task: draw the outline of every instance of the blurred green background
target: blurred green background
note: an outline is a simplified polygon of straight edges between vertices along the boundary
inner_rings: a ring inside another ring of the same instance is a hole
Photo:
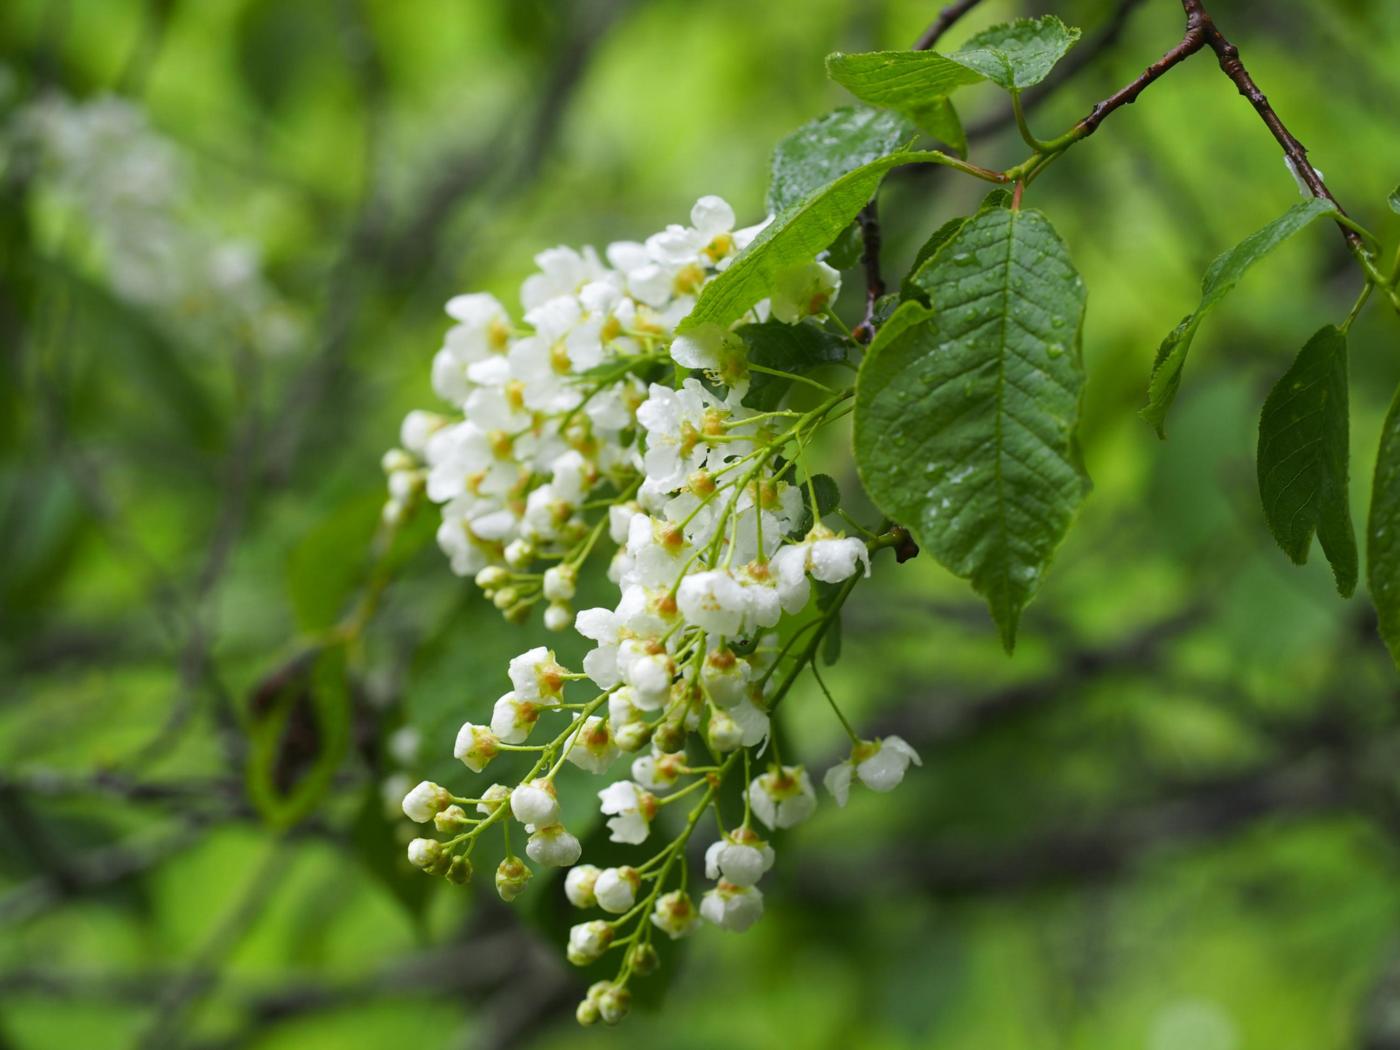
[[[449,755],[452,732],[504,689],[504,661],[543,633],[507,625],[448,570],[425,527],[404,540],[396,579],[356,658],[344,754],[298,708],[267,746],[266,681],[289,667],[362,586],[384,485],[377,461],[407,408],[432,406],[428,369],[451,293],[489,289],[509,303],[538,249],[645,236],[714,192],[757,221],[774,140],[846,98],[822,74],[827,51],[907,47],[937,10],[910,0],[6,0],[0,7],[0,674],[0,1048],[732,1047],[1251,1050],[1400,1047],[1400,733],[1394,676],[1364,595],[1339,601],[1321,559],[1299,571],[1273,546],[1257,503],[1253,461],[1259,404],[1312,330],[1345,317],[1359,278],[1334,231],[1314,227],[1263,263],[1204,325],[1164,444],[1136,416],[1156,343],[1194,304],[1209,259],[1298,199],[1270,136],[1206,55],[1194,57],[1053,167],[1026,196],[1059,226],[1088,285],[1085,456],[1097,486],[1007,659],[974,596],[927,559],[884,563],[848,607],[843,658],[829,679],[860,726],[905,734],[926,761],[892,797],[860,796],[780,838],[763,922],[743,936],[708,929],[682,946],[623,1028],[581,1031],[571,1018],[582,980],[563,963],[560,883],[542,877],[512,910],[495,901],[486,876],[463,889],[407,871],[390,793],[411,773],[466,783]],[[1385,0],[1218,0],[1211,8],[1343,204],[1393,246],[1400,227],[1383,202],[1400,174],[1400,6]],[[1009,15],[1053,12],[1084,28],[1093,59],[1033,112],[1041,135],[1057,134],[1181,36],[1176,2],[988,2],[952,30],[948,44]],[[1352,331],[1354,512],[1363,521],[1380,420],[1400,376],[1395,320],[1373,307]],[[945,218],[975,208],[982,186],[940,171],[892,179],[882,196],[888,274]],[[331,759],[326,789],[290,831],[271,830],[248,801],[243,766],[266,745],[291,774]],[[820,771],[842,740],[809,679],[781,713],[790,748]],[[979,163],[1001,168],[1024,155],[996,91],[977,89],[962,106]],[[834,442],[827,468],[856,490],[846,450]],[[569,826],[597,827],[581,784]],[[851,273],[846,306],[858,317],[859,275]]]

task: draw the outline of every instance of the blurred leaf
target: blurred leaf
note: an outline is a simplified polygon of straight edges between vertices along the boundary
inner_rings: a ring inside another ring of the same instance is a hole
[[[1257,464],[1260,493],[1268,525],[1283,551],[1298,565],[1306,562],[1314,531],[1333,569],[1338,591],[1345,597],[1353,593],[1357,578],[1357,552],[1348,499],[1349,425],[1346,335],[1330,324],[1317,331],[1267,397],[1261,414]]]
[[[856,221],[847,226],[827,250],[826,263],[839,271],[844,271],[853,267],[860,261],[863,247],[863,237],[860,222]]]
[[[394,834],[396,821],[386,816],[383,800],[375,783],[365,792],[365,798],[351,829],[351,837],[356,855],[367,871],[396,899],[415,922],[421,922],[434,882],[408,862],[403,843]]]
[[[770,214],[779,215],[819,188],[872,161],[893,153],[908,145],[917,136],[914,126],[897,114],[865,107],[842,107],[807,123],[778,142],[773,152],[767,206]]]
[[[968,151],[968,139],[962,122],[951,100],[946,97],[937,97],[927,104],[910,111],[910,115],[917,125],[932,137],[948,146],[958,155],[965,158]]]
[[[1021,90],[1039,83],[1080,37],[1080,30],[1067,26],[1055,15],[1047,15],[1037,19],[1023,19],[990,28],[974,36],[957,52],[947,57],[955,62],[977,72],[1008,90]]]
[[[986,597],[1007,651],[1013,649],[1018,618],[1090,486],[1079,458],[1076,433],[1083,374],[1079,343],[1085,298],[1083,285],[1054,229],[1039,212],[991,210],[972,217],[914,278],[929,293],[932,309],[905,303],[869,347],[858,379],[854,434],[857,465],[868,492],[883,512],[910,530],[919,545]]]
[[[1296,205],[1283,215],[1216,258],[1209,267],[1203,280],[1202,298],[1195,311],[1184,319],[1165,339],[1158,350],[1149,383],[1148,403],[1140,412],[1141,417],[1153,425],[1160,437],[1165,437],[1164,421],[1179,388],[1182,369],[1196,331],[1204,315],[1226,295],[1253,265],[1289,237],[1320,217],[1335,212],[1335,206],[1330,202],[1316,197]]]
[[[695,307],[677,329],[682,335],[707,325],[727,326],[742,317],[743,313],[767,295],[783,272],[795,266],[805,264],[830,245],[870,199],[888,170],[905,164],[947,161],[943,153],[909,151],[879,158],[849,172],[812,193],[774,219],[728,267],[705,286]]]
[[[845,338],[829,331],[810,321],[793,324],[770,321],[741,326],[737,331],[748,347],[750,362],[772,369],[799,374],[822,365],[846,360],[847,342]],[[749,389],[742,404],[760,411],[776,409],[791,385],[791,379],[753,371]]]
[[[316,3],[287,3],[282,0],[254,0],[240,11],[235,30],[237,66],[249,95],[266,112],[276,111],[287,103],[305,72],[307,59],[323,54],[329,41],[337,40],[341,32],[331,5]]]
[[[1367,583],[1379,616],[1379,630],[1396,664],[1400,668],[1400,390],[1397,390],[1384,421],[1374,474],[1371,502],[1367,526]]]
[[[912,116],[960,87],[982,82],[987,76],[973,66],[932,51],[883,51],[850,54],[838,52],[828,56],[826,60],[827,75],[864,102],[894,110]]]
[[[270,825],[284,830],[310,814],[322,800],[346,752],[349,741],[352,699],[344,647],[338,644],[302,654],[263,681],[253,695],[248,712],[249,753],[247,767],[248,796]]]
[[[367,556],[378,525],[385,497],[381,491],[362,493],[343,503],[318,524],[306,532],[293,548],[287,560],[286,581],[293,611],[299,627],[308,634],[324,630],[336,624],[365,574]]]

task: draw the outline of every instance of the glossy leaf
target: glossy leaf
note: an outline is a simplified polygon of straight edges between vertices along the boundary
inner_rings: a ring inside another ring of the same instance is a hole
[[[1400,390],[1396,391],[1384,422],[1374,473],[1370,508],[1367,525],[1367,583],[1378,613],[1380,633],[1398,667],[1400,667]]]
[[[1252,266],[1289,237],[1320,217],[1334,213],[1335,206],[1330,202],[1316,197],[1296,205],[1283,215],[1216,258],[1209,267],[1203,280],[1201,301],[1193,313],[1187,316],[1166,338],[1158,349],[1149,383],[1148,402],[1139,414],[1156,428],[1159,437],[1165,437],[1165,418],[1179,388],[1182,370],[1194,336],[1203,316],[1228,293]]]
[[[1079,342],[1086,293],[1061,240],[1039,212],[991,209],[975,215],[930,259],[914,280],[928,295],[932,309],[911,300],[900,307],[869,348],[858,379],[854,429],[857,464],[869,494],[884,513],[910,530],[921,548],[973,585],[987,600],[1007,650],[1013,647],[1019,616],[1090,486],[1077,450],[1076,432],[1083,375]]]
[[[1358,570],[1358,556],[1348,500],[1349,437],[1347,346],[1345,334],[1330,324],[1314,334],[1269,394],[1261,414],[1257,465],[1260,494],[1267,522],[1281,548],[1297,565],[1305,562],[1315,533],[1331,565],[1339,592],[1346,597],[1354,591]]]
[[[857,168],[907,147],[918,134],[914,125],[897,113],[860,106],[839,108],[809,122],[779,141],[773,152],[767,207],[770,214],[778,215],[815,191]]]
[[[846,360],[847,344],[845,339],[812,323],[787,324],[774,321],[741,326],[737,331],[748,347],[748,358],[751,363],[780,371],[799,374],[821,365]],[[751,374],[750,387],[742,402],[747,406],[762,411],[776,408],[791,385],[792,380],[754,370]]]
[[[1039,83],[1080,37],[1080,30],[1067,25],[1054,15],[1047,15],[1037,19],[1023,19],[992,27],[974,36],[959,51],[947,56],[950,60],[978,73],[1007,90],[1021,90]]]
[[[694,308],[677,329],[682,335],[708,325],[729,326],[768,294],[785,270],[809,262],[829,246],[872,197],[887,171],[902,165],[927,162],[947,163],[946,154],[929,151],[909,151],[881,157],[847,173],[816,190],[775,218],[731,264],[705,286]]]

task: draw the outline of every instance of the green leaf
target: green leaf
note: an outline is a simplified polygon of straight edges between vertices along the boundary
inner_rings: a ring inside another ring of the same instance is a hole
[[[826,263],[839,271],[844,271],[853,267],[860,261],[863,249],[863,236],[859,221],[855,221],[847,226],[827,250]]]
[[[835,510],[840,504],[840,492],[838,484],[831,476],[819,473],[811,476],[810,485],[804,480],[793,482],[799,484],[803,505],[803,516],[790,534],[793,538],[800,538],[806,535],[816,523]],[[812,494],[815,493],[815,512],[814,514]]]
[[[270,825],[281,830],[292,826],[312,812],[323,799],[348,746],[352,700],[344,647],[336,644],[303,654],[270,676],[255,691],[248,714],[249,752],[246,775],[249,798]]]
[[[1038,19],[1023,19],[990,28],[974,36],[957,52],[948,56],[949,60],[973,70],[1007,90],[1021,90],[1039,83],[1080,37],[1080,31],[1067,25],[1052,14]]]
[[[956,109],[947,97],[937,97],[924,106],[911,110],[909,115],[918,126],[932,137],[948,146],[961,157],[966,158],[969,144],[966,132]]]
[[[1348,464],[1349,460],[1347,356],[1346,335],[1330,324],[1316,332],[1269,394],[1261,412],[1257,467],[1260,493],[1267,522],[1281,548],[1297,564],[1304,564],[1315,532],[1332,567],[1338,591],[1345,597],[1354,592],[1358,570],[1358,558],[1348,499]]]
[[[1387,199],[1390,209],[1400,215],[1400,186],[1397,186],[1390,194]]]
[[[881,157],[847,173],[815,191],[776,217],[731,264],[705,286],[692,312],[679,324],[678,334],[687,334],[707,325],[727,327],[768,294],[783,272],[794,266],[807,263],[829,246],[874,194],[885,174],[897,166],[924,162],[947,163],[947,155],[934,151],[909,151]]]
[[[1234,287],[1249,268],[1289,237],[1320,217],[1334,213],[1335,205],[1323,199],[1311,198],[1296,205],[1283,215],[1216,258],[1209,267],[1203,280],[1201,301],[1194,312],[1186,317],[1165,339],[1158,350],[1149,382],[1148,404],[1139,412],[1143,419],[1152,424],[1160,437],[1165,437],[1164,420],[1179,388],[1182,370],[1194,336],[1204,315]]]
[[[778,143],[773,153],[767,207],[771,214],[780,214],[815,191],[857,168],[906,147],[917,136],[917,130],[906,118],[894,113],[859,106],[839,108],[803,125]]]
[[[771,321],[741,326],[736,332],[747,344],[750,363],[790,373],[799,374],[821,365],[846,360],[847,342],[843,337],[828,331],[811,322],[792,324]],[[750,386],[742,404],[760,411],[768,411],[777,408],[791,384],[792,380],[754,370],[751,374]]]
[[[1400,390],[1397,390],[1384,421],[1374,474],[1370,509],[1367,526],[1367,583],[1378,613],[1380,633],[1396,664],[1400,668]]]
[[[304,534],[287,556],[286,581],[293,612],[300,630],[309,633],[327,629],[337,622],[364,576],[371,542],[378,526],[385,498],[383,492],[376,489],[339,503],[331,513]]]
[[[857,383],[854,436],[857,465],[870,496],[884,513],[910,530],[919,544],[986,598],[1008,652],[1013,647],[1018,619],[1090,486],[1078,453],[1076,433],[1083,376],[1079,342],[1086,293],[1064,246],[1046,219],[1037,212],[993,209],[972,216],[915,277],[933,307],[907,301],[886,324],[868,350]]]
[[[915,280],[917,273],[939,250],[953,239],[967,221],[968,217],[956,217],[942,224],[918,250],[914,262],[901,285],[900,296],[902,300],[917,300],[927,305],[928,301],[927,293]]]

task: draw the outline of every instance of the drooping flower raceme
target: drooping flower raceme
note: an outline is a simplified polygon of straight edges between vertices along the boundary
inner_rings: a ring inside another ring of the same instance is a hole
[[[615,1021],[626,1011],[628,982],[657,965],[651,936],[684,937],[703,920],[739,932],[763,914],[762,878],[776,860],[767,836],[809,818],[818,803],[807,770],[769,755],[772,712],[808,665],[850,589],[870,572],[870,550],[887,544],[830,529],[808,461],[814,436],[849,411],[850,390],[810,380],[773,399],[772,385],[795,377],[753,357],[744,324],[841,328],[828,313],[840,276],[818,259],[780,275],[770,297],[734,326],[676,328],[761,227],[738,228],[727,203],[707,196],[696,203],[690,218],[640,242],[615,242],[604,252],[558,248],[541,253],[521,290],[518,315],[487,294],[461,295],[447,303],[452,324],[432,364],[432,383],[448,410],[410,413],[386,462],[390,493],[385,519],[396,523],[425,498],[441,510],[438,541],[454,572],[472,579],[506,617],[517,622],[543,603],[547,629],[573,629],[589,646],[576,669],[540,645],[508,661],[509,689],[460,727],[452,753],[474,773],[519,752],[533,764],[509,785],[495,783],[473,799],[424,782],[407,794],[404,811],[451,837],[415,840],[409,855],[420,868],[454,878],[488,826],[503,825],[507,852],[495,879],[506,900],[523,891],[530,869],[511,850],[511,824],[525,827],[525,855],[537,865],[568,867],[563,890],[574,907],[603,912],[572,927],[566,954],[582,966],[619,947],[624,953],[616,981],[596,984],[578,1010],[581,1022]],[[565,824],[563,772],[574,768],[608,779],[591,794],[611,840],[629,847],[664,842],[636,865],[582,865],[580,839]],[[894,786],[913,752],[895,738],[863,745],[827,779],[855,776],[879,791]],[[703,859],[709,886],[693,895],[686,887],[685,845],[708,810],[722,829]],[[573,611],[586,563],[606,548],[606,577],[616,589],[609,603]],[[745,778],[742,813],[722,814],[718,791],[726,777]],[[679,826],[666,815],[672,802],[687,811]]]

